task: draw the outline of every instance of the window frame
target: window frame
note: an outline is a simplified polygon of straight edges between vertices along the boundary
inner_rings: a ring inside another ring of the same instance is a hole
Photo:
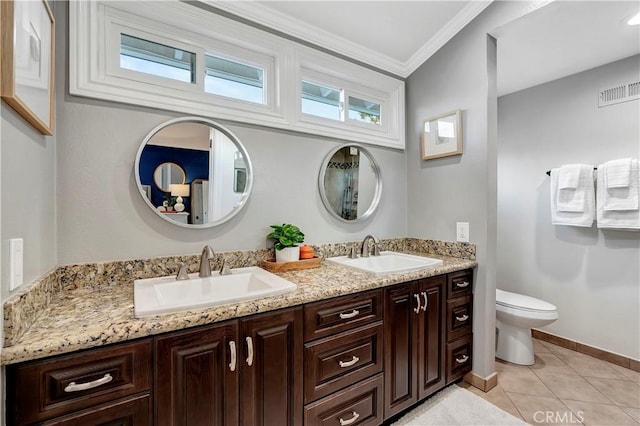
[[[296,131],[368,144],[405,149],[404,81],[372,70],[262,30],[182,2],[157,2],[152,9],[142,2],[109,2],[94,0],[69,3],[69,88],[70,94],[257,125]],[[120,37],[122,33],[196,54],[195,83],[187,83],[120,67]],[[205,54],[264,69],[264,104],[204,92]],[[344,92],[344,122],[301,113],[302,77],[316,83],[341,88]],[[348,96],[381,104],[381,126],[348,118]]]

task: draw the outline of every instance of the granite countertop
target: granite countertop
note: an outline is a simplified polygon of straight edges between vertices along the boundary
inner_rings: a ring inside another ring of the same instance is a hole
[[[345,267],[324,262],[320,268],[282,273],[278,275],[298,285],[297,290],[283,295],[184,312],[140,318],[134,318],[133,299],[133,281],[128,285],[105,285],[94,288],[83,287],[62,291],[54,295],[49,306],[15,345],[2,348],[0,364],[5,365],[42,358],[192,327],[250,315],[387,286],[420,278],[444,274],[477,266],[477,261],[430,254],[410,252],[412,254],[439,258],[445,261],[442,265],[408,273],[394,274],[377,277]]]

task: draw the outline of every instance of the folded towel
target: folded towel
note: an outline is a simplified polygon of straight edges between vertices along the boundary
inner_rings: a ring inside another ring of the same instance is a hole
[[[595,215],[595,192],[593,178],[593,165],[582,165],[580,173],[580,177],[577,188],[573,190],[569,189],[559,190],[558,188],[559,168],[551,169],[550,190],[551,211],[552,223],[555,225],[566,225],[584,227],[591,227],[593,223]],[[565,204],[564,208],[579,208],[579,211],[572,210],[566,211],[558,209],[558,201]],[[565,191],[565,194],[560,194],[560,191]]]
[[[604,167],[599,165],[597,175],[597,196],[598,200],[597,209],[597,228],[603,228],[629,230],[640,230],[640,210],[605,210],[603,201],[606,197],[607,190],[606,187],[606,173]],[[636,177],[636,189],[640,186],[637,181],[638,177]],[[630,188],[634,183],[630,182]]]
[[[566,165],[562,165],[560,168],[558,178],[558,189],[576,189],[578,186],[582,164],[570,164]]]
[[[605,176],[607,185],[606,189],[625,187],[629,187],[631,179],[631,168],[632,158],[624,158],[626,159],[621,159],[609,161],[604,164],[605,170]]]
[[[586,203],[586,193],[585,188],[593,188],[593,166],[582,164],[575,164],[561,167],[558,172],[557,208],[558,212],[584,212]],[[573,169],[577,169],[578,182],[575,187],[560,188],[560,182],[562,175],[562,169],[566,167],[573,170],[569,174],[574,174]]]
[[[629,173],[619,173],[615,171],[621,168],[616,165],[611,166],[611,163],[616,163],[620,161],[624,162],[627,160],[617,160],[611,161],[599,166],[604,169],[604,189],[603,197],[598,197],[598,202],[602,204],[605,211],[619,211],[638,210],[640,197],[639,170],[639,166],[637,158],[629,161]],[[622,175],[628,175],[628,183],[626,186],[612,186],[609,178],[611,169],[615,170],[611,174],[615,177],[614,180],[616,185],[625,180],[616,178]],[[622,168],[627,168],[624,164]]]

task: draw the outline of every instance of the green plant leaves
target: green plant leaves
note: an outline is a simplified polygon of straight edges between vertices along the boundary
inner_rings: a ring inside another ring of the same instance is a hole
[[[304,241],[304,234],[297,226],[290,224],[284,224],[282,225],[273,225],[269,226],[274,230],[266,236],[268,237],[266,238],[275,240],[274,246],[276,250],[281,250],[287,247],[291,247]]]

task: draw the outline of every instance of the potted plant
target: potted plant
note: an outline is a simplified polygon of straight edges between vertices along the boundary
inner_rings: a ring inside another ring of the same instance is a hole
[[[275,241],[274,246],[276,253],[276,262],[283,262],[299,260],[299,246],[297,245],[304,241],[304,234],[297,226],[290,224],[284,224],[282,225],[271,225],[273,231],[267,235],[267,238]]]

